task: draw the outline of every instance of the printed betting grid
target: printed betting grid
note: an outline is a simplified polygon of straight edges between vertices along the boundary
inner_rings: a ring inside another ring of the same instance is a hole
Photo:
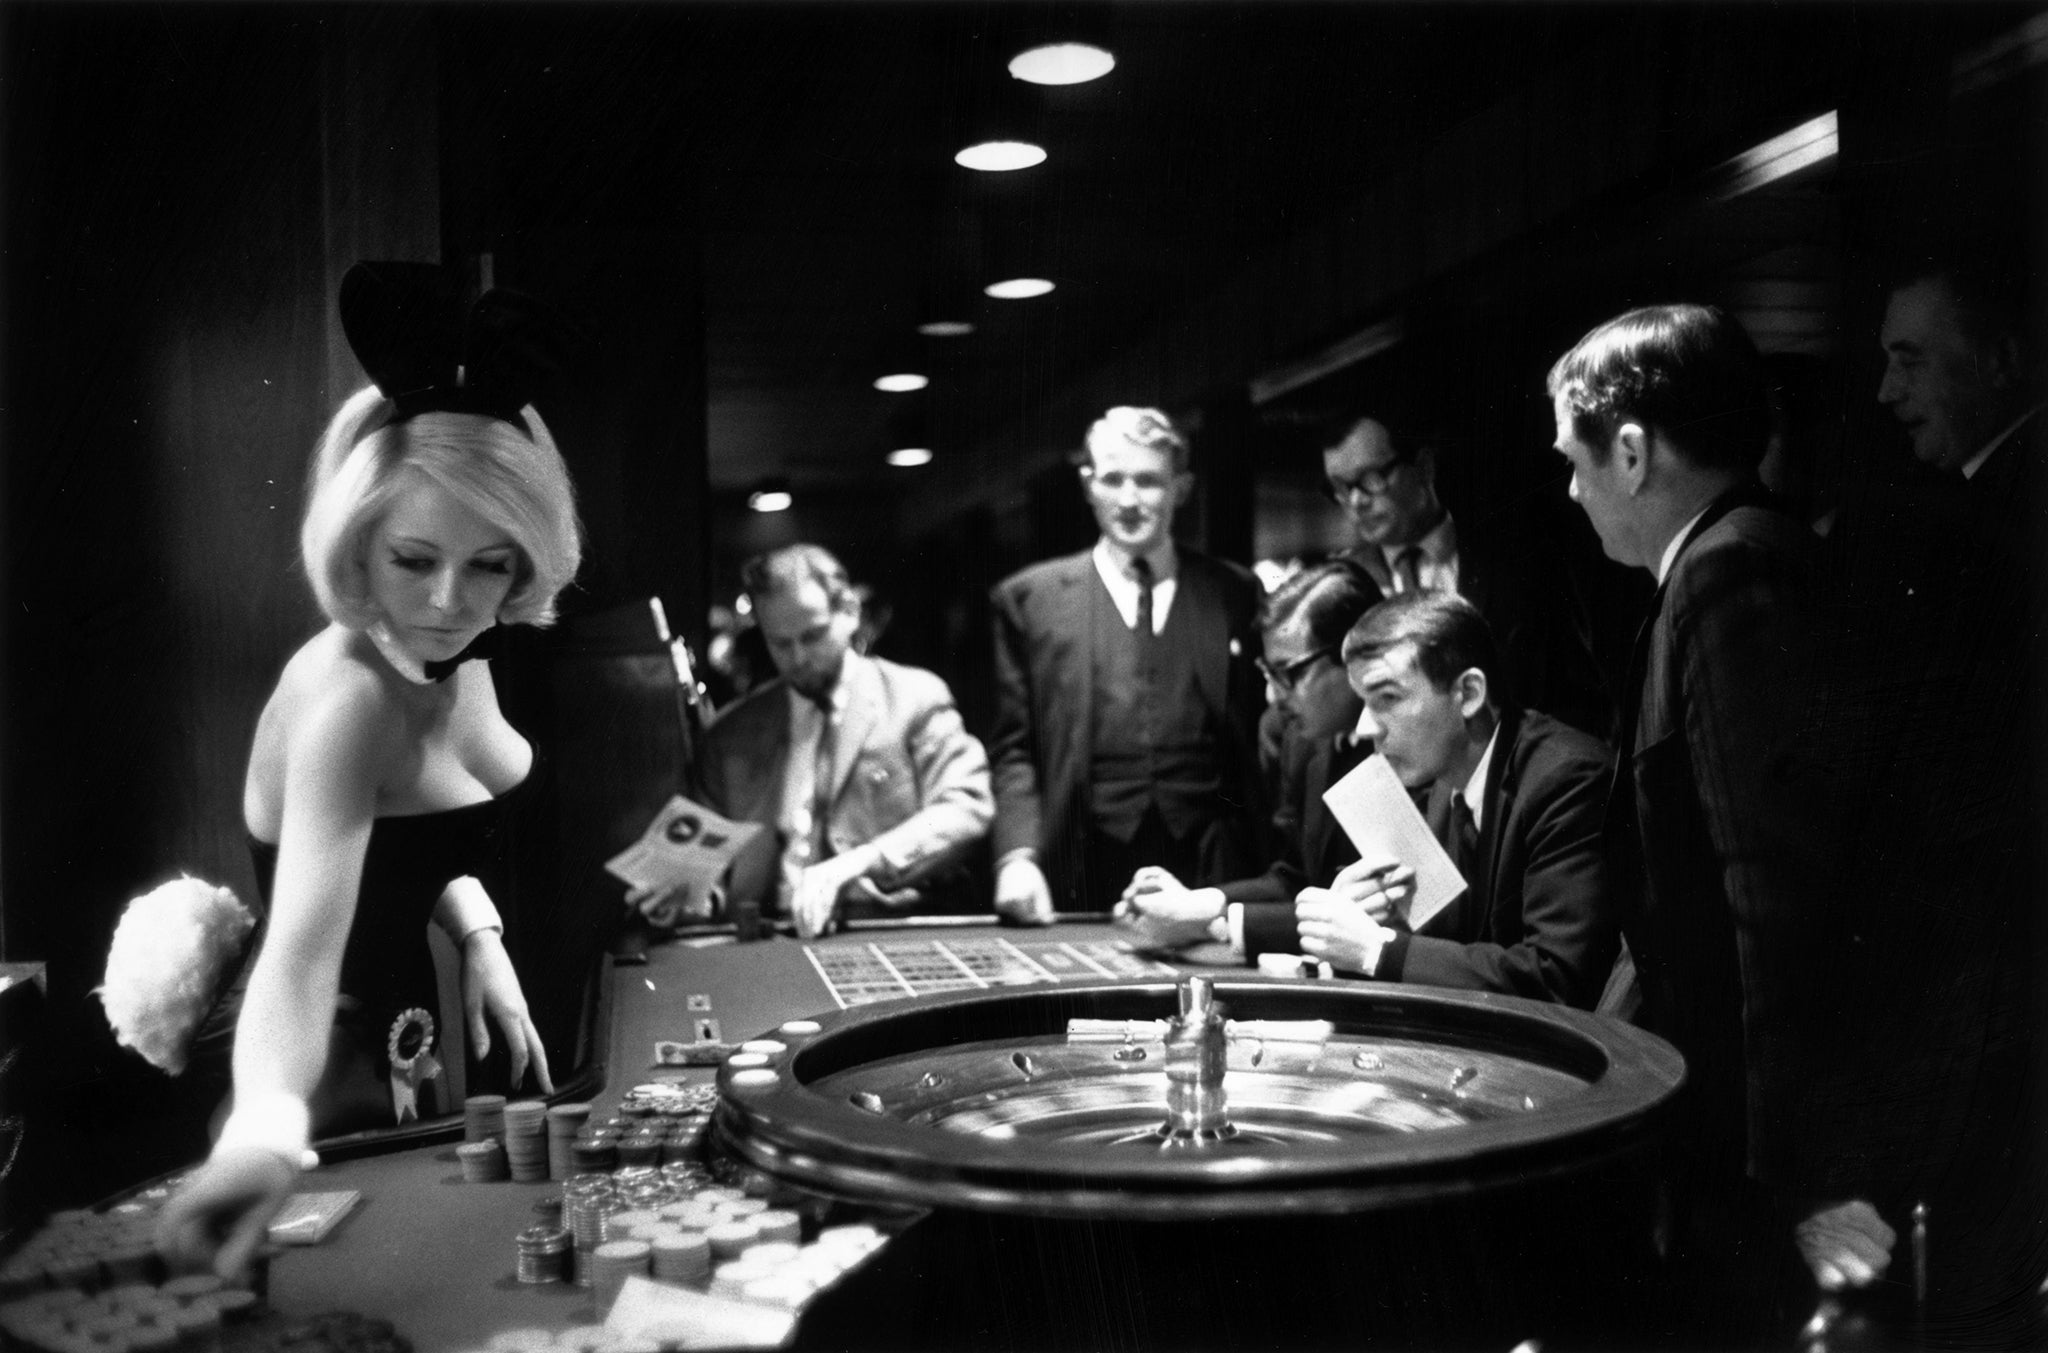
[[[1080,942],[1050,941],[1018,943],[1005,939],[887,940],[860,945],[805,946],[807,955],[840,1008],[938,992],[1077,980],[1174,976],[1174,970],[1163,963],[1136,955],[1107,940]]]

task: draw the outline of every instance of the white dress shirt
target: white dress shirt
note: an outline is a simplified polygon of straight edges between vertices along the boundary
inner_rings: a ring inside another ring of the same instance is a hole
[[[827,726],[825,709],[792,687],[788,688],[789,739],[781,806],[777,824],[785,839],[778,886],[785,914],[803,870],[811,864],[815,832],[814,808],[818,791],[819,747]],[[842,727],[856,687],[877,680],[871,662],[850,648],[845,654],[840,677],[829,697],[832,725]],[[849,749],[834,747],[835,759],[850,755]]]
[[[1096,569],[1111,597],[1125,626],[1132,629],[1136,628],[1139,599],[1138,583],[1130,571],[1132,559],[1105,538],[1099,538],[1092,555]],[[1170,539],[1148,555],[1153,571],[1153,631],[1155,635],[1163,631],[1177,588],[1177,553]]]
[[[1417,574],[1421,589],[1425,591],[1457,592],[1459,577],[1459,565],[1456,526],[1448,512],[1436,526],[1418,541],[1399,547],[1382,546],[1381,551],[1390,575],[1394,594],[1399,595],[1405,588],[1398,564],[1399,557],[1410,549],[1418,549]]]

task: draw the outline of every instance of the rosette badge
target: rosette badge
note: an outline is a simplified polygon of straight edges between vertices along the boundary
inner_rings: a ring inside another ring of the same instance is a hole
[[[170,1075],[184,1071],[193,1036],[230,975],[254,927],[256,920],[230,889],[184,875],[130,901],[114,933],[102,986],[96,989],[118,1041]]]

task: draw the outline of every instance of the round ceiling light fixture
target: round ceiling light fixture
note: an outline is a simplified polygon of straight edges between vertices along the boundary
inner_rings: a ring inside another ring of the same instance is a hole
[[[970,169],[987,172],[1003,172],[1019,170],[1035,166],[1045,161],[1047,155],[1043,147],[1024,141],[995,140],[970,145],[957,152],[954,157],[957,164]]]
[[[929,464],[933,458],[933,453],[930,449],[921,447],[906,447],[893,450],[888,453],[886,459],[889,465],[900,468],[913,468]]]
[[[955,320],[936,320],[917,325],[919,333],[931,337],[962,337],[973,333],[975,327],[971,322]]]
[[[898,393],[907,393],[924,389],[929,383],[928,378],[922,374],[905,372],[880,376],[873,381],[874,388],[883,392]]]
[[[1028,299],[1045,295],[1055,290],[1055,284],[1050,279],[1031,277],[1017,277],[988,284],[984,289],[985,294],[992,298],[1009,300]]]
[[[1115,58],[1107,50],[1085,43],[1068,42],[1042,45],[1022,51],[1009,62],[1008,69],[1013,78],[1035,84],[1053,86],[1080,84],[1097,79],[1109,73],[1115,67]]]
[[[793,495],[786,489],[761,489],[750,494],[748,500],[749,509],[759,513],[773,513],[787,510],[793,505]]]

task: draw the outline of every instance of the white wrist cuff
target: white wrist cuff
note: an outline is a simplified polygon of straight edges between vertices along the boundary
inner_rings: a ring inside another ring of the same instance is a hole
[[[300,1168],[309,1144],[310,1118],[308,1106],[303,1099],[283,1091],[269,1091],[250,1094],[237,1093],[234,1107],[214,1148],[216,1152],[230,1148],[251,1147],[277,1154],[295,1168]]]
[[[465,876],[452,881],[443,892],[433,912],[433,920],[459,949],[471,934],[484,929],[504,930],[500,915],[480,882],[473,877]]]

